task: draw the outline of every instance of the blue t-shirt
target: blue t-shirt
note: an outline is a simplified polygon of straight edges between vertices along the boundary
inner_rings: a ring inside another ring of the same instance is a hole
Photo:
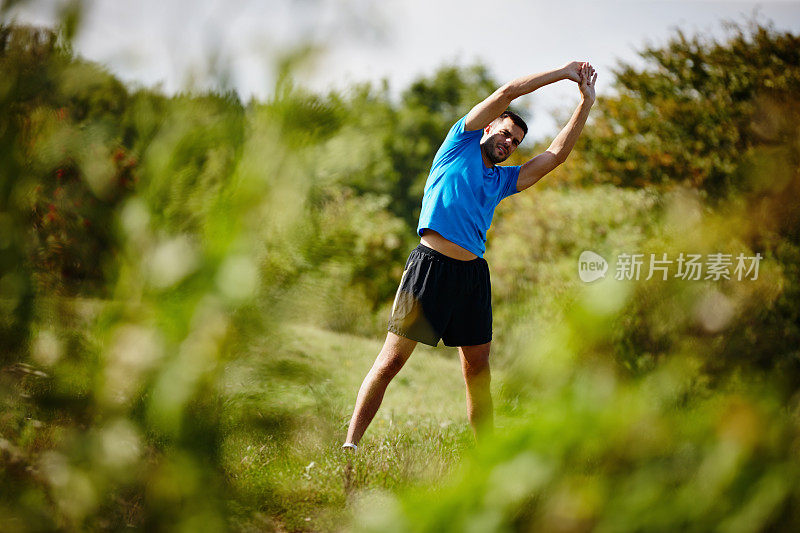
[[[425,187],[417,232],[421,236],[424,229],[432,229],[448,240],[482,257],[485,251],[486,233],[491,223],[496,206],[505,198],[518,192],[516,187],[520,166],[494,166],[487,169],[483,163],[480,146],[483,130],[463,131],[466,117],[462,117],[450,130],[434,159]]]

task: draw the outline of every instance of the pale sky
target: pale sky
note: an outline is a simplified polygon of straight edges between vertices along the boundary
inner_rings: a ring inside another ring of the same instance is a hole
[[[515,77],[558,67],[571,60],[589,60],[598,71],[598,95],[609,89],[610,68],[619,60],[637,62],[635,51],[648,42],[662,45],[677,27],[689,34],[724,36],[722,20],[741,22],[757,11],[758,21],[771,21],[777,30],[800,33],[800,2],[699,1],[677,0],[605,0],[568,2],[444,0],[140,0],[133,2],[117,0],[95,0],[84,3],[88,7],[74,47],[81,56],[100,62],[125,81],[147,86],[159,85],[169,94],[191,85],[206,87],[220,83],[212,72],[227,74],[229,87],[235,88],[246,102],[252,96],[263,98],[270,95],[276,58],[310,42],[320,50],[295,76],[312,90],[341,89],[353,82],[388,80],[393,91],[398,93],[417,77],[431,74],[442,64],[483,62],[500,83]],[[578,101],[577,85],[565,80],[543,88],[517,102],[528,118],[533,138],[551,135],[560,127],[551,117],[551,109],[571,109]],[[33,0],[13,9],[5,18],[44,25],[56,20],[60,0]]]

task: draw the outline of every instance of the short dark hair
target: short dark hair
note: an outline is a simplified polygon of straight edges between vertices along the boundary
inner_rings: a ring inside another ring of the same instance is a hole
[[[511,118],[512,121],[523,130],[525,136],[528,131],[528,127],[524,120],[517,114],[509,109],[505,110],[498,118],[502,118],[506,117]]]

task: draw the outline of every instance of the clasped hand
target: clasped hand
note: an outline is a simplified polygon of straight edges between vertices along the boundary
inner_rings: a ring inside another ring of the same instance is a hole
[[[563,67],[566,79],[569,79],[577,83],[583,98],[591,103],[595,102],[595,83],[597,78],[597,74],[594,68],[587,62],[572,61]]]

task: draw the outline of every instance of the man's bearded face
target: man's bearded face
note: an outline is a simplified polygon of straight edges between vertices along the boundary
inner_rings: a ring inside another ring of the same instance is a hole
[[[484,135],[481,141],[481,147],[485,156],[491,163],[495,165],[504,161],[513,153],[524,137],[524,133],[522,129],[514,123],[510,117],[504,117],[495,120],[485,130]]]

